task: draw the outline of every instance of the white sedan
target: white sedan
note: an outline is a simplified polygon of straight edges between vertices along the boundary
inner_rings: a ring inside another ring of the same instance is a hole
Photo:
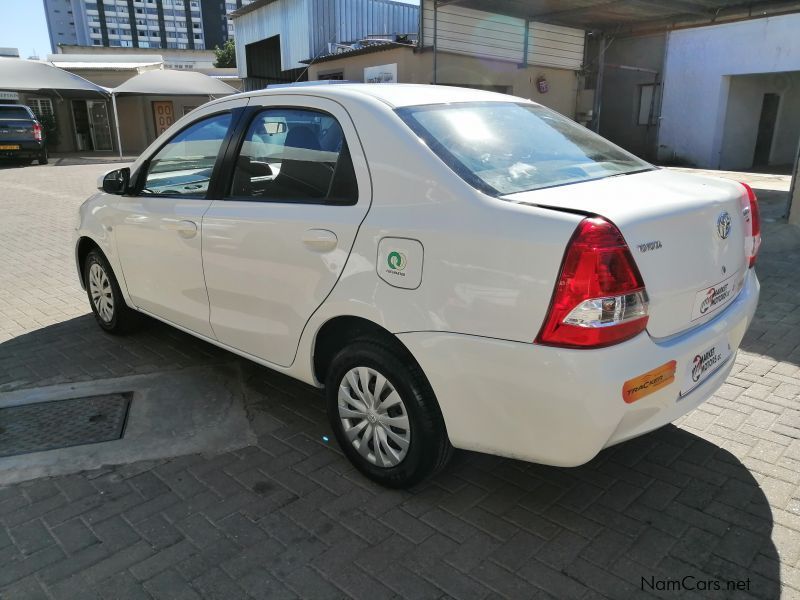
[[[724,382],[756,307],[760,287],[753,267],[761,240],[757,200],[747,185],[657,169],[554,112],[525,99],[481,91],[434,86],[341,84],[282,88],[236,95],[201,107],[174,124],[131,167],[107,173],[98,192],[81,206],[75,248],[78,270],[100,327],[113,334],[132,330],[141,312],[259,363],[326,390],[330,425],[346,456],[367,476],[387,486],[410,486],[440,469],[456,447],[560,466],[585,464],[604,448],[663,426],[705,401]]]

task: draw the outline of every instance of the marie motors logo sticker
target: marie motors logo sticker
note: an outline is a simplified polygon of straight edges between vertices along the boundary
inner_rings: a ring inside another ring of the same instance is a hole
[[[404,270],[407,264],[407,259],[404,253],[397,251],[392,251],[387,255],[388,272],[393,274],[405,276]]]
[[[713,347],[701,354],[697,354],[694,358],[692,362],[691,377],[693,382],[698,382],[704,374],[722,360],[722,355],[716,352],[716,347]]]
[[[700,304],[700,313],[704,314],[709,310],[725,302],[730,297],[732,292],[730,282],[727,282],[721,285],[709,288],[706,293],[705,297]]]

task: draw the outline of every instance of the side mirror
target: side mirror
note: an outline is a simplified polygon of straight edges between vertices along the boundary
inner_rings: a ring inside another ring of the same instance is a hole
[[[113,170],[102,176],[98,181],[98,189],[106,193],[118,195],[124,194],[128,188],[130,176],[130,169],[126,167],[119,169]]]

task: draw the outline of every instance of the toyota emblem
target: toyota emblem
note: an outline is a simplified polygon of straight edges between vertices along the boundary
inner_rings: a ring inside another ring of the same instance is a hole
[[[719,216],[717,220],[717,231],[721,239],[726,239],[729,235],[731,230],[732,222],[729,214],[724,210]]]

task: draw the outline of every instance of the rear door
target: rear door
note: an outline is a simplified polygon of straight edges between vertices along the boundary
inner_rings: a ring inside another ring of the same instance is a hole
[[[230,171],[222,200],[215,200],[203,218],[202,238],[204,271],[211,311],[211,325],[218,340],[241,351],[284,367],[292,364],[305,323],[330,292],[344,268],[361,222],[365,217],[371,201],[371,187],[365,159],[351,118],[341,105],[328,99],[288,95],[252,98],[241,139],[229,150]]]

